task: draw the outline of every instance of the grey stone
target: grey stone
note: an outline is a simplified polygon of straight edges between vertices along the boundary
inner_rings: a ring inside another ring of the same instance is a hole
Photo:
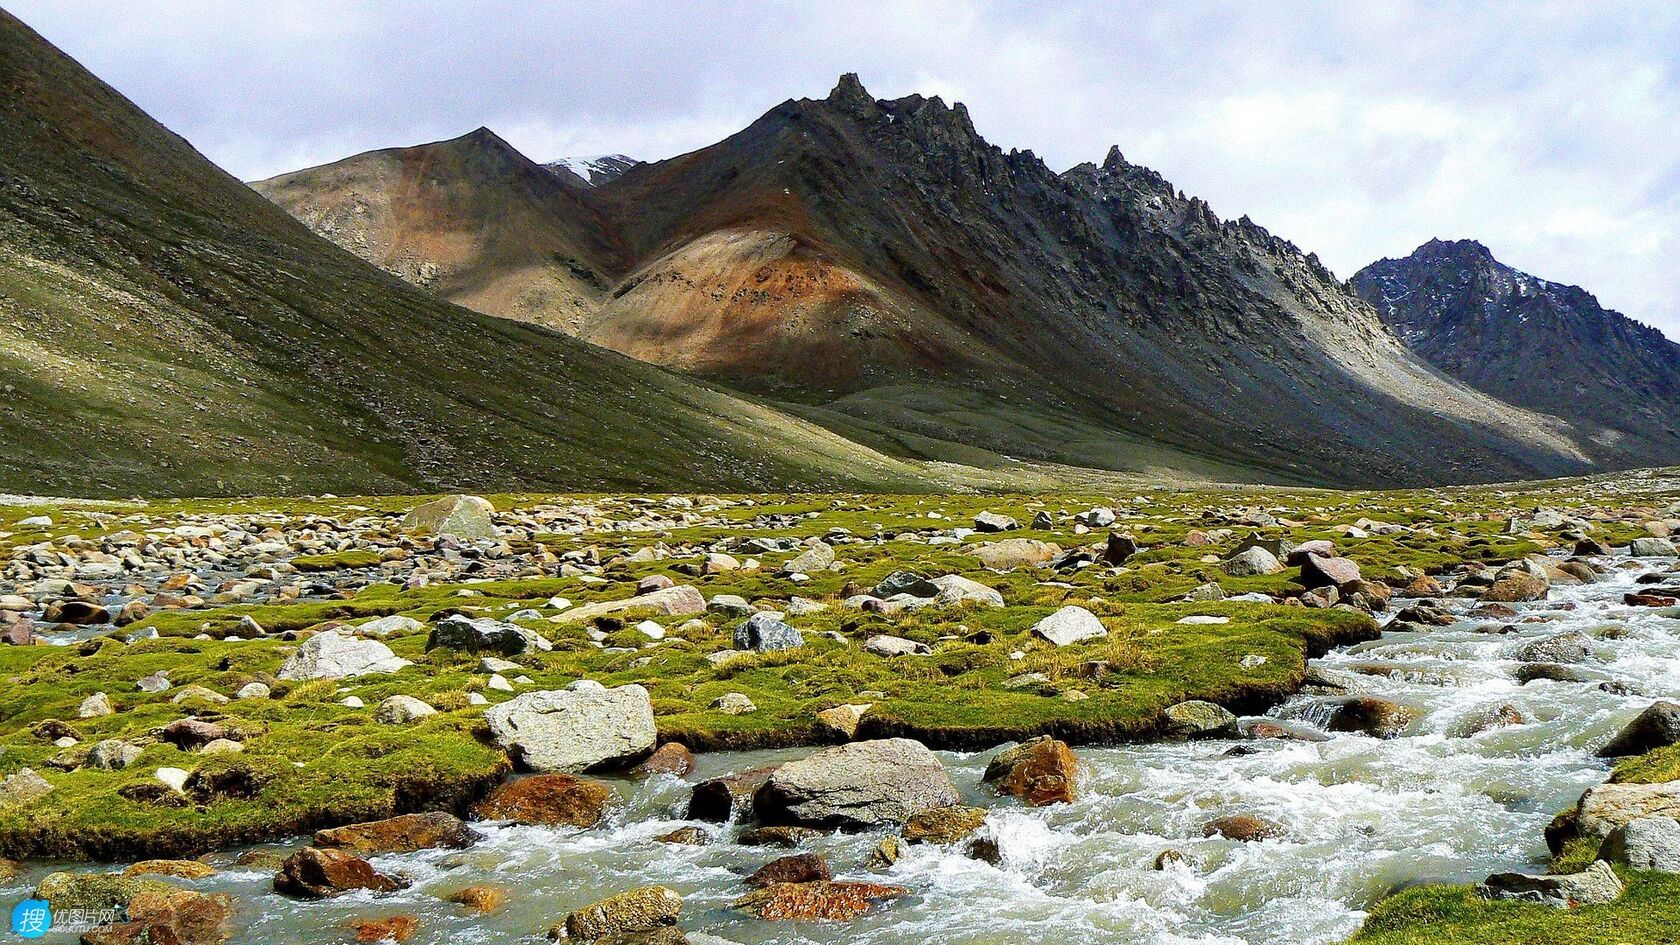
[[[1032,634],[1057,646],[1063,646],[1080,641],[1107,636],[1107,630],[1096,616],[1084,608],[1076,606],[1066,606],[1039,621],[1032,629]]]
[[[496,742],[529,768],[541,772],[578,772],[633,762],[653,750],[657,736],[650,697],[640,685],[629,685],[611,689],[595,688],[538,691],[521,695],[486,710],[484,718]]]
[[[375,709],[374,716],[376,721],[384,724],[403,725],[410,724],[425,717],[437,714],[437,710],[432,706],[417,698],[405,695],[392,695],[381,701]]]
[[[959,804],[960,796],[937,757],[918,741],[895,738],[856,742],[824,750],[779,768],[757,792],[754,806],[760,818],[769,823],[795,824],[822,827],[863,828],[901,824],[921,811]]]
[[[294,654],[285,661],[277,675],[281,680],[306,680],[356,677],[369,674],[392,673],[411,665],[410,661],[396,657],[389,647],[377,641],[345,636],[334,630],[327,630],[316,634],[305,641]]]
[[[1629,554],[1636,557],[1675,557],[1677,553],[1676,545],[1668,539],[1657,537],[1644,537],[1635,539],[1630,544]]]
[[[1668,873],[1680,873],[1680,823],[1671,817],[1648,817],[1633,820],[1613,830],[1605,839],[1598,853],[1598,858],[1608,862],[1625,864],[1635,869],[1658,871]]]
[[[1654,749],[1680,743],[1680,704],[1668,701],[1659,701],[1648,707],[1616,734],[1598,753],[1601,757],[1617,757],[1643,754]]]
[[[1477,887],[1478,894],[1488,899],[1529,901],[1565,908],[1614,902],[1626,889],[1609,864],[1601,860],[1596,860],[1580,873],[1537,875],[1514,873],[1494,874]]]
[[[1275,574],[1284,570],[1283,564],[1267,549],[1257,546],[1251,546],[1238,552],[1224,563],[1224,571],[1233,576],[1250,576]]]
[[[497,536],[492,517],[495,508],[486,500],[478,496],[452,495],[443,497],[414,509],[408,513],[403,522],[404,530],[432,536],[450,535],[467,540],[494,540]]]
[[[886,599],[902,594],[906,594],[920,598],[936,598],[940,592],[938,585],[915,573],[901,570],[893,572],[876,585],[873,592],[876,597]]]
[[[1019,529],[1020,525],[1015,519],[1006,515],[989,511],[985,511],[976,515],[973,521],[975,530],[979,532],[993,533]]]
[[[832,547],[819,539],[813,539],[808,545],[807,550],[790,560],[783,568],[784,572],[809,574],[829,569],[836,562],[836,555]]]
[[[885,634],[872,637],[864,644],[864,651],[885,657],[920,655],[928,655],[932,652],[927,645],[900,637]]]
[[[434,623],[426,645],[427,650],[438,648],[476,653],[487,652],[508,656],[553,650],[552,643],[536,632],[512,623],[486,618],[473,619],[459,614],[446,617]]]
[[[1213,703],[1201,700],[1190,700],[1168,707],[1163,713],[1167,720],[1165,734],[1172,738],[1211,737],[1230,734],[1235,731],[1236,716],[1224,708]]]
[[[736,627],[734,634],[734,644],[739,649],[746,650],[767,651],[793,649],[804,645],[803,636],[798,630],[784,622],[779,614],[768,612],[754,614]]]

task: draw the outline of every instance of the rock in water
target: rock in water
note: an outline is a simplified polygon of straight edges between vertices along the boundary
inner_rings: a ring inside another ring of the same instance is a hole
[[[1107,636],[1107,630],[1096,616],[1084,608],[1076,606],[1066,606],[1039,621],[1032,629],[1032,634],[1057,646],[1063,646],[1084,640]]]
[[[862,828],[901,824],[920,811],[953,805],[961,798],[937,757],[919,742],[896,738],[858,742],[823,750],[777,769],[757,792],[754,803],[758,816],[767,823],[798,824],[822,827]]]
[[[487,820],[501,820],[526,825],[592,827],[602,820],[613,799],[612,790],[604,783],[567,774],[549,773],[520,778],[501,785],[474,807],[474,814]]]
[[[404,531],[435,536],[449,534],[461,539],[472,540],[494,540],[497,536],[492,517],[495,508],[482,497],[463,495],[449,495],[418,507],[408,513],[403,522]]]
[[[1381,739],[1392,739],[1398,737],[1419,715],[1418,710],[1388,700],[1374,697],[1351,697],[1340,703],[1333,711],[1327,728],[1334,732],[1357,732]]]
[[[1237,717],[1222,707],[1210,702],[1199,700],[1191,700],[1168,707],[1163,713],[1166,719],[1165,735],[1170,738],[1186,739],[1224,736],[1234,732]]]
[[[868,912],[872,902],[908,895],[908,890],[902,887],[860,882],[819,881],[806,883],[786,883],[776,884],[750,894],[732,903],[731,908],[743,911],[765,921],[792,920],[817,920],[840,921],[854,919]]]
[[[297,898],[318,899],[357,889],[366,889],[378,892],[392,892],[404,887],[402,883],[378,871],[365,859],[347,851],[305,847],[285,860],[273,883],[276,892]]]
[[[982,779],[994,785],[1000,793],[1015,797],[1032,806],[1073,802],[1077,792],[1078,761],[1067,744],[1047,736],[1041,736],[1001,752],[990,761]]]
[[[313,845],[318,848],[343,849],[362,856],[374,856],[438,848],[463,849],[475,845],[482,837],[458,818],[444,811],[416,814],[407,814],[385,819],[318,831],[314,836]]]
[[[1645,537],[1632,540],[1630,544],[1630,555],[1637,557],[1675,557],[1677,553],[1676,545],[1668,539],[1659,537]]]
[[[277,678],[284,680],[303,680],[349,678],[370,674],[395,672],[413,664],[405,659],[398,658],[388,646],[375,640],[366,640],[343,635],[333,630],[327,630],[309,637],[281,667]]]
[[[1643,754],[1654,749],[1680,743],[1680,704],[1668,701],[1658,701],[1644,710],[1598,751],[1599,757],[1617,757]]]
[[[692,791],[686,819],[725,822],[738,811],[745,818],[752,805],[754,795],[780,767],[772,765],[701,781]]]
[[[827,862],[819,853],[800,853],[784,856],[772,861],[744,879],[744,883],[750,887],[761,888],[780,883],[802,883],[832,880],[832,873]]]
[[[610,689],[576,689],[539,691],[525,694],[486,710],[485,719],[496,742],[531,770],[542,772],[580,772],[637,761],[652,751],[657,738],[651,701],[646,690],[637,684]]]
[[[903,826],[901,833],[904,840],[909,843],[951,844],[967,838],[982,827],[989,813],[983,808],[958,805],[927,810],[914,815]]]
[[[1671,817],[1651,817],[1633,820],[1612,831],[1605,839],[1598,853],[1598,859],[1614,863],[1623,863],[1635,869],[1680,874],[1680,823]]]
[[[681,910],[682,896],[667,887],[654,885],[634,889],[595,903],[568,915],[562,927],[551,930],[549,937],[559,939],[561,931],[568,940],[590,944],[611,937],[623,936],[622,942],[638,941],[633,936],[653,933],[664,927],[674,926]]]
[[[1490,899],[1538,902],[1562,908],[1609,903],[1620,897],[1625,887],[1608,863],[1596,859],[1586,870],[1572,874],[1533,875],[1517,873],[1504,873],[1492,875],[1476,889],[1479,895]]]

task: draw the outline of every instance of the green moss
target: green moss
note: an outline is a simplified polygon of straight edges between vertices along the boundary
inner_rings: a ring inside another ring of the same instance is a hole
[[[381,556],[375,552],[364,550],[350,550],[330,554],[308,555],[293,558],[291,563],[301,572],[319,572],[343,569],[364,569],[378,566],[381,562]]]
[[[1477,897],[1471,888],[1459,886],[1431,886],[1405,891],[1379,904],[1353,942],[1363,945],[1632,945],[1656,945],[1680,942],[1680,911],[1673,906],[1680,894],[1680,876],[1619,870],[1629,889],[1616,903],[1565,910],[1538,904],[1487,901]]]

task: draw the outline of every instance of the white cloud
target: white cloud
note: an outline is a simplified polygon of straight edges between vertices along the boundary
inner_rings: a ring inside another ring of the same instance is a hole
[[[452,137],[485,123],[535,158],[616,151],[656,159],[714,143],[786,97],[823,95],[840,72],[855,71],[881,97],[920,92],[966,102],[980,130],[999,146],[1032,149],[1058,168],[1101,157],[1111,143],[1231,217],[1245,213],[1347,275],[1378,256],[1404,254],[1429,237],[1479,238],[1508,263],[1553,280],[1582,284],[1611,306],[1680,335],[1680,5],[1662,2],[1479,4],[1396,0],[1358,3],[1178,2],[856,0],[839,4],[698,0],[680,5],[642,0],[540,6],[511,0],[335,3],[211,2],[66,4],[52,0],[14,0],[8,7],[232,171],[251,179],[373,148]]]

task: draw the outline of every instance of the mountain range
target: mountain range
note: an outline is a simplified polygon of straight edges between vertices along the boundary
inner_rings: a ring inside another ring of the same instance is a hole
[[[6,372],[0,431],[21,447],[5,459],[4,489],[83,494],[374,491],[444,488],[916,488],[1023,483],[1022,475],[1074,476],[1074,467],[1159,477],[1329,485],[1444,483],[1537,477],[1675,457],[1671,443],[1645,424],[1587,420],[1570,397],[1524,399],[1461,371],[1397,323],[1393,305],[1373,305],[1308,254],[1246,219],[1225,220],[1118,151],[1058,174],[1030,152],[1000,150],[979,136],[965,108],[922,96],[877,101],[849,74],[823,99],[787,100],[726,141],[665,162],[604,159],[538,164],[485,128],[446,142],[377,151],[243,186],[17,21],[0,13],[0,365]]]

